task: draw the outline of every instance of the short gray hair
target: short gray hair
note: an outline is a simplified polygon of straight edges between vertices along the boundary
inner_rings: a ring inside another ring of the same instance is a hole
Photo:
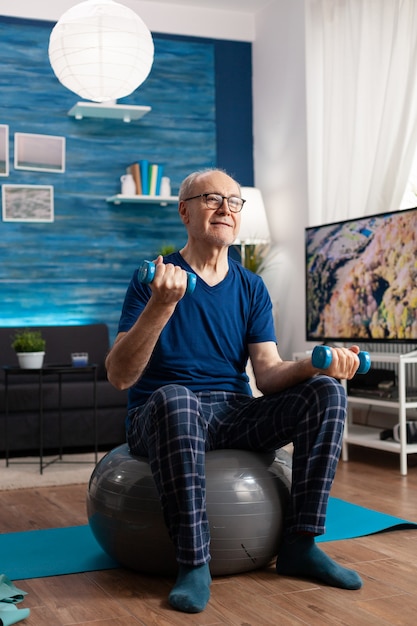
[[[187,176],[183,181],[180,186],[179,193],[179,202],[190,196],[193,192],[192,190],[197,179],[204,175],[214,172],[220,172],[225,174],[234,180],[226,171],[220,168],[207,168],[202,170],[196,171]],[[240,187],[239,182],[235,181],[238,186]]]

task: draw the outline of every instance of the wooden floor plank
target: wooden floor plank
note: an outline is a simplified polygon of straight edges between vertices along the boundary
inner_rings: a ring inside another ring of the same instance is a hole
[[[365,583],[360,591],[345,591],[324,586],[314,581],[278,576],[273,562],[265,569],[240,575],[214,578],[212,596],[206,611],[196,615],[188,615],[172,610],[166,601],[174,579],[147,575],[123,569],[118,569],[20,581],[17,586],[29,592],[21,606],[31,608],[30,626],[313,626],[361,626],[414,625],[417,614],[417,569],[415,556],[417,552],[417,530],[401,530],[348,540],[322,543],[320,547],[342,565],[357,569]],[[349,463],[340,462],[332,495],[395,516],[417,522],[417,466],[411,467],[406,477],[400,475],[397,455],[357,448],[352,448]],[[87,524],[85,501],[87,484],[63,487],[28,489],[0,492],[0,532],[9,532]]]

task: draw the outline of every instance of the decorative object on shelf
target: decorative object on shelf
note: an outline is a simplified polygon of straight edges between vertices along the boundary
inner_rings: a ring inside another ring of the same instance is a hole
[[[264,204],[262,195],[259,189],[252,187],[241,187],[242,197],[247,200],[241,213],[241,224],[238,238],[233,243],[240,246],[242,264],[249,269],[255,272],[260,272],[266,252],[266,246],[270,241],[270,233]]]
[[[136,194],[136,186],[134,178],[132,174],[125,174],[120,177],[121,184],[121,194],[124,195],[131,196]]]
[[[59,81],[67,88],[83,98],[97,102],[105,102],[112,101],[130,94],[146,80],[153,63],[154,47],[151,33],[140,17],[132,10],[111,0],[86,0],[71,8],[63,14],[51,32],[49,43],[49,57],[52,68]]]
[[[161,178],[160,193],[161,196],[167,197],[171,196],[171,185],[170,178],[166,176],[162,176]]]
[[[17,354],[19,365],[22,369],[40,369],[43,365],[46,342],[40,331],[26,329],[15,332],[11,345]]]

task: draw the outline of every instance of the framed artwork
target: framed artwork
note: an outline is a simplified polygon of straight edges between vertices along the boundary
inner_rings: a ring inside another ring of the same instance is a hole
[[[38,171],[61,173],[65,171],[65,137],[48,135],[21,133],[15,133],[14,138],[14,165],[15,169],[33,170]]]
[[[54,209],[53,186],[41,185],[28,185],[2,184],[2,219],[6,222],[54,222]]]
[[[8,125],[0,124],[0,176],[9,176],[9,129]]]

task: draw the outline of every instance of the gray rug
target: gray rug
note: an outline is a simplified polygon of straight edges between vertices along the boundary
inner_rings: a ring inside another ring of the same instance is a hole
[[[39,457],[32,457],[15,459],[11,459],[11,464],[6,468],[4,459],[0,462],[4,465],[0,470],[0,490],[11,490],[38,487],[59,486],[64,485],[88,483],[90,477],[95,466],[93,453],[73,455],[63,455],[63,462],[59,461],[53,463],[44,469],[42,476],[39,471]],[[56,457],[44,457],[45,462],[55,459]],[[102,458],[105,453],[99,453],[98,458]]]

